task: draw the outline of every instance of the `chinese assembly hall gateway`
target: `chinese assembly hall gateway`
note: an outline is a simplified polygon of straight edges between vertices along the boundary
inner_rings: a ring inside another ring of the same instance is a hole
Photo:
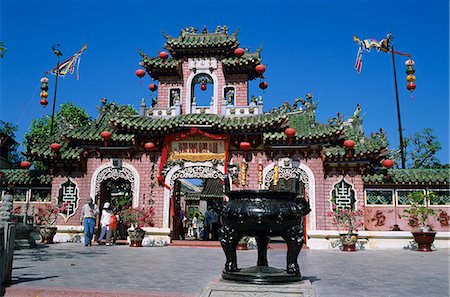
[[[450,209],[449,178],[447,170],[417,169],[385,169],[380,163],[388,157],[387,139],[383,129],[365,136],[362,126],[361,107],[357,104],[353,116],[345,118],[339,113],[325,123],[317,122],[315,113],[319,103],[311,93],[270,111],[264,109],[263,97],[249,95],[249,82],[253,81],[265,89],[261,49],[242,51],[237,32],[231,33],[226,26],[218,26],[212,33],[206,29],[185,28],[176,38],[163,33],[165,54],[154,57],[140,50],[140,65],[150,77],[159,83],[150,86],[154,95],[152,102],[140,101],[138,114],[133,114],[129,109],[101,98],[98,116],[90,126],[75,129],[63,128],[58,142],[62,145],[58,152],[53,152],[47,143],[33,146],[29,152],[31,158],[49,163],[49,176],[24,175],[22,170],[3,170],[7,179],[17,179],[16,191],[22,190],[22,203],[66,202],[69,208],[57,221],[58,233],[54,240],[66,241],[78,231],[81,235],[80,216],[81,207],[90,196],[100,208],[107,202],[117,206],[154,207],[154,226],[144,228],[149,239],[167,243],[179,238],[179,214],[181,209],[190,217],[197,212],[203,215],[207,208],[220,206],[224,199],[224,190],[263,189],[294,191],[309,201],[311,211],[305,220],[306,245],[311,248],[332,248],[338,233],[327,214],[334,205],[364,210],[364,230],[359,230],[359,236],[367,239],[366,248],[388,245],[403,246],[412,240],[411,227],[403,216],[408,194],[414,191],[434,191],[438,195],[429,205],[443,210],[440,219],[430,219],[434,230],[439,231],[434,244],[439,244],[439,233],[448,237],[448,214]],[[199,100],[204,94],[209,94],[208,100]],[[344,141],[350,141],[352,146],[344,145]],[[393,231],[395,225],[402,231]],[[200,179],[202,184],[191,182]]]

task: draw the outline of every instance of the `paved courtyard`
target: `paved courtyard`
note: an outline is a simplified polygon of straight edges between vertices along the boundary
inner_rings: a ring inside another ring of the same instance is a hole
[[[225,258],[221,248],[172,247],[132,248],[126,246],[100,246],[84,247],[80,244],[68,243],[61,243],[30,250],[20,250],[15,252],[13,274],[13,284],[6,288],[5,296],[31,296],[35,297],[62,296],[196,296],[207,282],[219,281]],[[441,249],[435,252],[427,253],[404,250],[369,250],[354,252],[303,250],[299,258],[303,277],[310,280],[318,296],[348,297],[369,296],[397,297],[412,296],[449,296],[449,250]],[[256,266],[256,250],[238,251],[238,263],[240,267]],[[283,268],[285,261],[285,250],[268,250],[269,265],[278,268]]]

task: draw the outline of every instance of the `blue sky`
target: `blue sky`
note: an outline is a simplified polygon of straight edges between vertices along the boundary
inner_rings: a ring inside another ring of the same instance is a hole
[[[284,101],[290,102],[310,92],[320,101],[316,114],[319,122],[325,122],[339,111],[347,118],[353,114],[356,104],[362,105],[364,116],[363,126],[366,134],[377,131],[382,127],[387,131],[391,149],[399,145],[391,55],[374,51],[364,55],[362,72],[359,76],[354,69],[357,46],[352,37],[383,39],[389,31],[393,33],[395,50],[411,53],[416,65],[417,88],[412,101],[406,87],[404,57],[396,56],[396,62],[403,130],[405,137],[428,127],[433,129],[443,147],[438,156],[442,162],[449,162],[449,7],[448,0],[420,1],[366,1],[234,1],[226,3],[222,1],[65,1],[0,0],[1,20],[0,40],[4,41],[8,51],[4,59],[0,61],[1,87],[0,119],[19,125],[17,140],[21,141],[33,118],[41,117],[43,110],[39,103],[39,79],[57,63],[50,46],[59,43],[65,59],[77,51],[85,44],[89,45],[82,57],[79,81],[72,76],[61,79],[58,88],[57,105],[70,101],[86,110],[91,116],[96,117],[99,100],[103,97],[121,104],[131,104],[138,110],[141,98],[151,98],[147,85],[153,81],[147,76],[140,81],[134,74],[140,60],[137,48],[151,56],[156,56],[165,40],[161,33],[177,36],[182,28],[192,26],[201,30],[205,24],[210,31],[218,25],[227,25],[231,33],[240,28],[238,36],[242,46],[254,50],[263,44],[263,63],[268,65],[265,75],[269,88],[263,93],[258,87],[259,79],[250,83],[250,95],[263,95],[266,112]],[[54,77],[50,77],[49,103],[44,112],[50,114],[53,97]]]

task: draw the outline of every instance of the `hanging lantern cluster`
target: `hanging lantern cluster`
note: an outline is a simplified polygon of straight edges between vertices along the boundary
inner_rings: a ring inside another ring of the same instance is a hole
[[[41,98],[40,103],[44,108],[47,106],[48,102],[47,97],[48,99],[48,78],[46,77],[42,77],[40,81],[42,83],[40,95]]]
[[[260,78],[261,82],[259,84],[259,88],[263,90],[264,90],[268,87],[268,83],[261,80],[264,78],[263,74],[266,70],[266,66],[262,64],[260,64],[255,67],[255,71],[260,75]]]
[[[414,67],[415,63],[412,59],[408,59],[405,63],[407,76],[406,79],[408,83],[407,88],[411,93],[411,98],[414,99],[412,92],[416,89],[416,85],[414,82],[416,81],[416,77],[414,75],[415,71]]]

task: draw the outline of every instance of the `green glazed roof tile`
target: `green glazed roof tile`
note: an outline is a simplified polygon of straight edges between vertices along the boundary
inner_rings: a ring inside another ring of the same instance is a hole
[[[287,118],[288,116],[289,126],[296,130],[296,134],[291,141],[293,143],[300,143],[306,141],[310,141],[324,139],[330,137],[335,137],[340,134],[343,128],[342,125],[334,125],[320,124],[316,123],[312,126],[309,120],[309,114],[305,112],[297,112],[295,113],[286,113]],[[266,143],[271,142],[288,142],[288,137],[282,132],[268,132],[264,134],[264,140]]]
[[[83,148],[71,146],[67,141],[60,141],[61,149],[55,154],[50,148],[50,144],[37,144],[31,148],[30,154],[40,159],[53,159],[76,160],[80,160],[82,152],[83,152]]]
[[[185,128],[190,126],[201,125],[209,126],[214,129],[225,131],[246,130],[251,130],[276,129],[280,127],[286,120],[286,116],[281,114],[266,114],[250,116],[226,116],[214,114],[185,114],[177,116],[163,118],[147,117],[124,117],[118,116],[111,119],[111,124],[115,126],[119,129],[127,129],[134,132],[151,131],[157,133],[164,133],[170,131],[174,131],[180,128]]]
[[[368,175],[362,176],[364,183],[373,185],[384,184],[422,184],[422,185],[439,183],[440,184],[450,184],[450,171],[447,169],[388,169],[388,175],[385,173],[376,173]]]
[[[42,172],[33,170],[15,169],[0,169],[0,171],[3,175],[1,182],[2,185],[14,184],[15,185],[28,185],[32,184],[47,185],[51,185],[52,181],[52,177],[47,174],[43,174]]]

